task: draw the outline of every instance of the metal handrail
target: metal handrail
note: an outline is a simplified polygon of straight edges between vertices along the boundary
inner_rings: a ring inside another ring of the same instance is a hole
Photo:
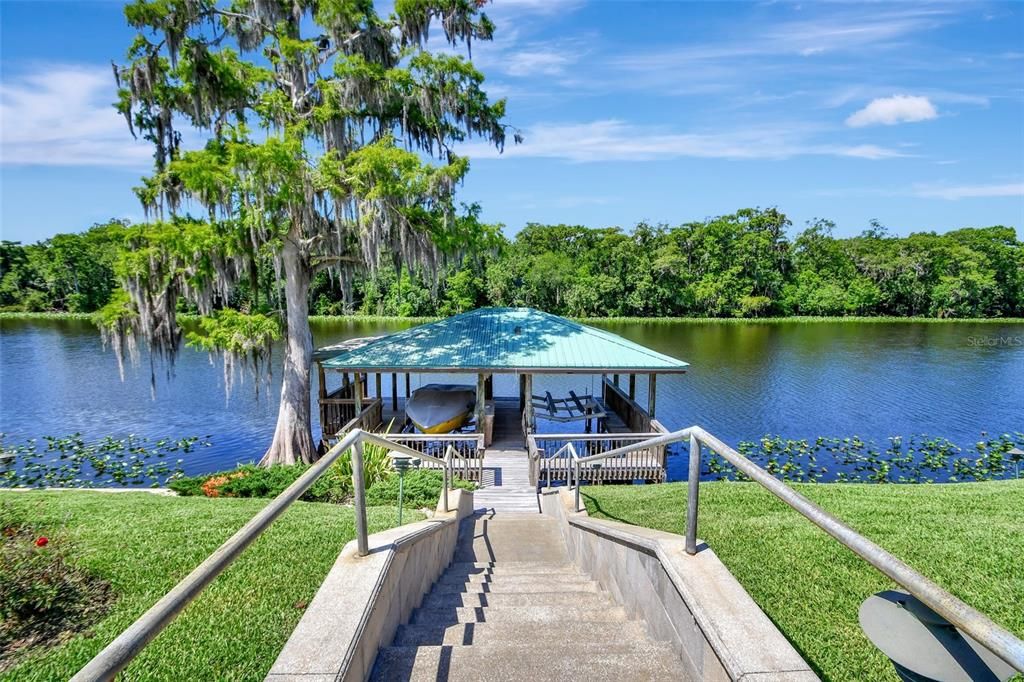
[[[383,437],[357,428],[348,433],[322,457],[184,578],[76,673],[71,682],[93,682],[97,680],[111,680],[197,596],[294,502],[312,486],[320,476],[348,450],[352,449],[352,470],[357,548],[357,555],[361,557],[369,554],[365,486],[363,475],[363,447],[365,443],[373,443],[407,455],[444,464],[444,483],[443,508],[449,512],[448,497],[449,472],[446,461],[417,451]]]
[[[662,432],[651,431],[638,433],[634,432],[624,432],[620,433],[616,432],[596,433],[570,433],[534,434],[530,437],[536,441],[553,440],[564,440],[587,441],[644,439],[648,439],[665,434]]]
[[[697,552],[696,534],[702,446],[714,451],[744,474],[783,501],[879,571],[903,587],[938,614],[985,646],[1015,669],[1024,673],[1024,642],[980,612],[959,599],[913,568],[809,500],[697,425],[601,453],[576,459],[576,508],[579,512],[579,466],[589,462],[594,462],[635,450],[689,440],[690,446],[687,522],[685,548],[691,556]]]
[[[580,466],[637,449],[689,440],[691,452],[686,541],[686,552],[695,554],[701,445],[711,449],[835,538],[845,546],[993,652],[1017,670],[1024,671],[1024,642],[981,613],[955,597],[882,548],[840,521],[701,428],[695,426],[581,459],[572,447],[569,454],[574,455],[576,508],[579,509]],[[73,682],[110,680],[119,672],[214,579],[335,462],[351,447],[357,550],[357,556],[366,556],[369,551],[363,471],[363,445],[369,442],[418,458],[441,463],[445,467],[444,508],[448,512],[448,485],[452,446],[442,460],[360,429],[354,429],[224,543],[90,661],[72,678]]]

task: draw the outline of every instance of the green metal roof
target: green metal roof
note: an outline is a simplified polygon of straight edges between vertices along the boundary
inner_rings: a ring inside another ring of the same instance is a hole
[[[649,349],[612,333],[529,308],[483,308],[378,338],[353,349],[341,349],[323,362],[323,367],[343,370],[464,372],[477,370],[488,372],[613,372],[676,373],[685,371],[687,363]],[[317,359],[330,354],[321,348]]]

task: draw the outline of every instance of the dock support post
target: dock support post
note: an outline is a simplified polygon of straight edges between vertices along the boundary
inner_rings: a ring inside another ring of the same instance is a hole
[[[699,485],[701,466],[701,447],[697,437],[691,434],[688,474],[687,521],[685,544],[685,550],[687,554],[694,555],[697,551],[697,526],[698,504]]]
[[[629,376],[628,395],[631,400],[635,400],[636,394],[636,374],[632,372]]]
[[[362,411],[363,398],[362,373],[356,372],[354,375],[355,385],[353,391],[355,413],[357,417]]]
[[[525,409],[524,409],[526,428],[531,434],[534,430],[534,419],[532,393],[533,378],[533,374],[526,374],[524,386],[525,400]]]
[[[486,382],[487,375],[483,374],[478,374],[477,380],[476,403],[475,407],[476,423],[476,433],[485,433],[484,418],[485,420]]]
[[[410,374],[406,372],[405,377],[405,396],[407,400],[411,397],[411,381]]]
[[[397,377],[397,373],[392,373],[391,376],[392,385],[391,387],[392,405],[392,409],[397,412],[398,404],[398,396]]]
[[[383,402],[382,387],[382,376],[379,372],[375,374],[375,397],[379,399]]]
[[[324,368],[321,363],[317,362],[319,386],[318,392],[320,399],[326,398],[328,393],[326,385],[326,374]]]
[[[656,379],[657,375],[653,373],[649,375],[648,398],[648,412],[651,419],[655,419],[656,401]]]

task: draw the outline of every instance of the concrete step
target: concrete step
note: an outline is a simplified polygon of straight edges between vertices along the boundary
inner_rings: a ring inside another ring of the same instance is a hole
[[[375,681],[408,680],[430,682],[445,680],[452,682],[504,681],[510,682],[585,679],[591,682],[670,680],[686,679],[682,664],[666,645],[629,643],[624,645],[565,644],[524,647],[498,644],[463,646],[390,647],[382,649],[371,677]]]
[[[515,593],[500,592],[490,593],[477,592],[473,593],[431,593],[425,597],[420,608],[477,607],[533,606],[558,605],[573,605],[582,607],[599,608],[614,605],[606,593],[598,592],[561,591],[553,592],[543,592],[536,591]]]
[[[581,578],[579,582],[571,582],[549,581],[542,577],[538,577],[536,581],[506,583],[499,580],[495,582],[438,583],[434,585],[431,594],[460,594],[464,593],[481,594],[498,594],[548,592],[582,593],[601,592],[601,586],[595,581]]]
[[[499,501],[512,500],[537,507],[538,505],[536,494],[529,491],[515,491],[504,489],[494,488],[496,489],[485,489],[478,491],[480,495],[474,494],[474,503],[478,503],[480,500],[491,501]]]
[[[513,574],[520,575],[530,574],[543,575],[555,574],[564,575],[581,575],[579,568],[572,564],[540,562],[461,562],[453,563],[445,570],[445,574],[456,575],[509,575]]]
[[[506,493],[527,494],[537,496],[537,489],[530,485],[528,480],[525,479],[521,481],[503,481],[502,485],[485,484],[473,492],[486,494],[493,493]]]
[[[413,612],[410,622],[414,624],[430,624],[451,625],[457,623],[486,622],[567,622],[579,620],[600,621],[626,621],[626,614],[623,608],[619,606],[592,607],[572,605],[530,605],[524,606],[452,607],[420,608]]]
[[[537,494],[529,490],[522,491],[497,488],[477,490],[474,495],[474,503],[484,500],[503,501],[510,500],[514,500],[530,504],[537,508]]]
[[[578,572],[578,568],[575,563],[567,562],[520,561],[514,561],[504,560],[499,562],[495,561],[453,562],[449,564],[448,569],[491,568],[499,567],[508,568],[533,568],[560,571],[569,571]]]
[[[453,559],[458,562],[523,561],[554,563],[570,563],[557,522],[536,513],[498,513],[494,515],[483,514],[467,518],[461,522],[457,547]]]
[[[511,573],[492,574],[486,573],[474,574],[444,573],[435,584],[467,584],[500,583],[504,585],[525,583],[529,584],[554,583],[571,584],[589,581],[588,577],[577,574],[555,574],[525,573],[521,574]]]
[[[576,621],[577,622],[529,623],[505,622],[461,623],[447,626],[434,624],[400,626],[393,642],[395,646],[494,644],[499,643],[533,648],[539,642],[585,642],[596,645],[641,641],[646,641],[646,634],[638,622]]]

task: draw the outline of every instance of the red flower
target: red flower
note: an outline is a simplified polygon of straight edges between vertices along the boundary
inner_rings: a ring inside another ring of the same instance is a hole
[[[35,542],[36,547],[42,547],[47,545],[49,541],[47,537],[41,535]]]

